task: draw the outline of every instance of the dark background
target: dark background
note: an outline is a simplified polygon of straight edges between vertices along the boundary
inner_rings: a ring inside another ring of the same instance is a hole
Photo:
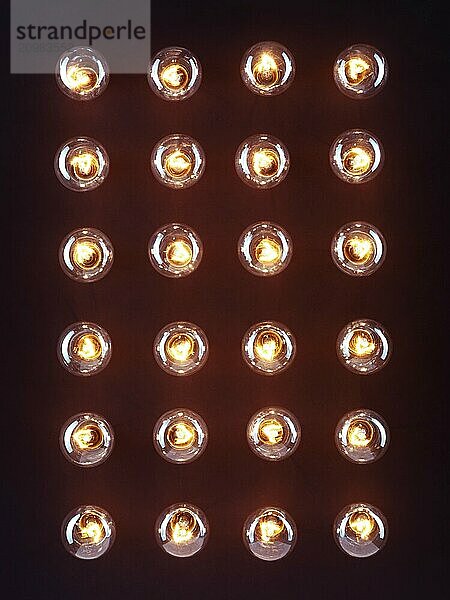
[[[5,115],[12,130],[2,144],[9,160],[6,178],[9,244],[4,249],[13,279],[2,280],[11,302],[2,344],[10,359],[3,392],[3,425],[6,510],[1,517],[7,599],[129,598],[133,599],[254,598],[357,599],[443,597],[443,563],[447,549],[445,491],[447,413],[441,378],[448,358],[442,285],[447,236],[442,219],[447,176],[445,82],[448,77],[443,19],[437,3],[390,2],[193,2],[153,1],[152,50],[179,44],[192,50],[203,64],[204,80],[198,92],[187,102],[168,104],[152,94],[144,76],[112,76],[106,93],[93,102],[75,103],[59,92],[52,76],[10,76],[7,83],[11,104]],[[334,344],[340,327],[359,316],[377,319],[390,331],[395,346],[391,363],[380,373],[367,377],[353,375],[338,363]],[[151,447],[151,430],[160,413],[182,405],[199,412],[208,424],[211,439],[206,453],[195,463],[181,467],[164,462]],[[388,240],[388,257],[382,268],[368,279],[345,276],[330,262],[329,240],[340,225],[357,218],[377,225]],[[98,469],[80,470],[65,461],[58,448],[59,427],[68,417],[85,409],[105,415],[115,428],[117,445],[109,460]],[[279,276],[267,279],[250,276],[237,261],[236,242],[244,227],[264,218],[286,226],[296,245],[291,265]],[[363,406],[379,411],[390,425],[392,440],[388,453],[377,463],[361,467],[343,460],[333,445],[334,424],[348,410]],[[283,184],[267,192],[254,191],[237,179],[233,164],[234,151],[244,138],[256,132],[270,132],[287,144],[293,165]],[[203,371],[187,378],[169,377],[152,359],[152,342],[158,329],[174,320],[191,320],[206,330],[212,351]],[[98,190],[80,195],[61,187],[53,172],[53,157],[58,145],[74,135],[89,135],[104,143],[111,160],[110,176]],[[171,132],[183,132],[197,138],[206,151],[207,167],[203,179],[189,190],[173,191],[158,184],[149,171],[149,155],[156,140]],[[115,264],[105,279],[90,286],[69,281],[58,265],[57,250],[63,235],[80,226],[94,226],[108,234],[115,247]],[[304,428],[300,448],[292,458],[274,465],[256,458],[248,449],[244,434],[247,420],[258,408],[275,403],[295,412]],[[273,378],[259,376],[245,367],[240,354],[240,338],[252,322],[275,318],[293,329],[300,349],[291,369]],[[352,101],[337,91],[330,72],[339,51],[356,42],[370,43],[386,53],[391,77],[383,92],[368,101]],[[84,319],[104,325],[113,339],[113,358],[106,371],[85,380],[71,376],[58,364],[54,345],[66,325]],[[265,38],[284,43],[295,55],[298,71],[291,89],[276,98],[263,98],[250,93],[240,80],[239,63],[246,48]],[[371,559],[354,560],[337,549],[330,530],[335,516],[345,504],[362,500],[375,504],[387,516],[390,532],[386,548]],[[370,183],[355,187],[337,180],[328,166],[328,148],[337,134],[355,126],[375,132],[387,152],[384,171]],[[146,247],[151,233],[162,224],[179,221],[196,228],[205,245],[202,265],[191,277],[175,281],[159,276],[149,264]],[[299,542],[289,558],[271,564],[254,559],[241,544],[241,528],[248,513],[263,505],[278,505],[290,511],[299,528]],[[84,502],[106,507],[117,523],[117,542],[107,555],[93,562],[74,560],[61,546],[59,528],[66,513]],[[190,501],[205,510],[211,525],[210,543],[198,556],[180,561],[162,552],[154,540],[154,521],[163,508],[177,501]]]

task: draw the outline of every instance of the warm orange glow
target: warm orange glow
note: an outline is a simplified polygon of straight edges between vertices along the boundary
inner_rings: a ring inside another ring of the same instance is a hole
[[[74,529],[73,536],[81,544],[96,544],[102,542],[106,535],[105,529],[101,519],[98,515],[91,513],[86,513],[81,516]]]
[[[170,64],[162,69],[160,74],[160,78],[162,82],[165,87],[172,91],[177,91],[182,90],[188,85],[189,81],[189,76],[187,71],[182,65],[178,64]]]
[[[184,152],[180,150],[175,150],[166,156],[164,163],[164,169],[168,175],[176,179],[184,178],[188,176],[192,170],[192,161],[190,157]]]
[[[92,68],[86,67],[70,66],[67,70],[67,84],[69,88],[83,95],[88,93],[96,87],[98,79],[97,73]]]
[[[372,74],[372,69],[370,63],[362,57],[355,56],[348,59],[345,64],[345,74],[348,82],[353,85],[357,85],[361,83],[366,79]]]
[[[279,356],[283,349],[284,345],[282,337],[274,330],[261,331],[256,337],[254,344],[254,351],[258,358],[266,362],[272,362]]]
[[[252,70],[256,83],[262,87],[269,88],[276,84],[279,80],[280,74],[277,64],[272,54],[265,52],[258,57],[253,66]]]
[[[370,422],[363,420],[354,420],[349,426],[347,432],[347,438],[348,444],[354,447],[359,448],[363,448],[369,446],[373,439],[374,435],[374,431],[373,427]]]
[[[282,253],[282,248],[280,243],[275,240],[271,238],[262,238],[256,245],[254,253],[256,260],[264,266],[269,267],[276,265],[280,261]]]
[[[93,152],[87,151],[81,151],[70,159],[70,163],[74,175],[79,179],[83,181],[89,181],[95,178],[100,169],[98,157]]]
[[[71,436],[72,442],[81,450],[86,451],[98,449],[103,444],[103,435],[101,430],[97,424],[92,422],[84,422],[75,428]]]
[[[167,260],[172,266],[177,267],[183,267],[187,265],[191,262],[192,258],[192,249],[190,244],[183,239],[176,239],[168,244],[165,251]]]
[[[274,418],[269,418],[262,421],[259,426],[258,433],[258,437],[263,444],[270,445],[274,445],[279,443],[283,440],[284,434],[284,428],[282,423],[278,420]]]
[[[350,528],[357,537],[364,541],[368,541],[376,535],[376,531],[377,527],[375,520],[373,518],[368,512],[362,510],[354,513],[350,516],[348,524]]]
[[[369,171],[373,164],[373,156],[365,149],[359,146],[355,146],[345,151],[342,157],[343,165],[344,169],[351,175],[363,175]]]
[[[374,353],[376,349],[376,345],[373,337],[371,333],[367,331],[362,329],[358,329],[353,332],[349,342],[349,350],[352,355],[359,357],[368,357]]]
[[[169,426],[167,433],[167,439],[170,445],[177,450],[188,449],[195,443],[197,435],[194,427],[189,423],[185,421],[178,421]]]
[[[186,510],[182,512],[177,512],[170,520],[168,526],[168,536],[174,543],[179,544],[185,543],[190,541],[194,538],[198,537],[198,526],[196,520],[192,514]]]
[[[365,264],[372,258],[375,251],[374,243],[370,237],[362,233],[355,234],[345,242],[343,250],[346,258],[354,264]]]
[[[261,148],[252,154],[252,166],[255,173],[260,176],[265,177],[272,177],[277,174],[279,167],[279,156],[277,152],[269,148]]]
[[[82,360],[87,361],[92,361],[97,359],[101,357],[102,351],[102,346],[101,342],[97,336],[91,333],[83,334],[76,340],[74,347],[74,353],[78,355]]]
[[[185,333],[175,333],[170,336],[165,345],[167,353],[172,360],[179,363],[187,362],[193,355],[195,351],[195,340],[189,335]]]
[[[283,532],[284,528],[284,524],[282,520],[278,517],[274,515],[268,515],[261,518],[258,523],[257,528],[257,534],[260,540],[265,543],[270,543],[276,540],[277,537]]]
[[[102,250],[96,242],[86,239],[79,239],[73,244],[72,253],[73,262],[82,269],[89,270],[98,267],[102,259]]]

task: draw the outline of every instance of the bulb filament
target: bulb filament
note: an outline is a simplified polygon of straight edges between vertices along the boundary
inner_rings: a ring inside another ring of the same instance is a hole
[[[182,65],[178,64],[170,64],[162,69],[160,76],[161,82],[162,80],[164,86],[170,90],[176,92],[184,89],[188,84],[189,80],[189,76],[187,71]]]
[[[282,424],[276,419],[266,419],[262,421],[259,427],[258,433],[258,437],[262,443],[269,445],[275,445],[279,443],[283,440],[284,434],[284,429]]]
[[[354,85],[358,85],[368,78],[372,73],[371,65],[362,57],[351,57],[345,64],[345,74],[347,79],[350,84]]]
[[[76,341],[74,345],[74,353],[78,355],[81,359],[88,362],[96,360],[101,357],[102,351],[102,345],[98,337],[92,334],[82,334]]]
[[[185,267],[191,262],[192,258],[192,250],[191,245],[182,239],[177,239],[170,242],[167,247],[165,252],[167,260],[172,266],[177,267]]]
[[[284,345],[282,338],[276,331],[264,331],[258,334],[254,343],[254,353],[263,361],[268,362],[272,362],[279,356],[283,349]]]
[[[276,241],[270,238],[262,238],[257,244],[255,248],[255,257],[258,262],[267,267],[271,267],[279,263],[282,253],[282,249],[280,244]]]
[[[265,52],[257,60],[253,68],[253,73],[256,83],[262,87],[269,88],[273,86],[278,82],[280,74],[277,64],[273,56],[269,53]]]
[[[284,524],[282,520],[274,515],[269,515],[260,519],[258,525],[259,532],[259,537],[262,542],[267,543],[271,543],[275,541],[280,535],[284,529]]]
[[[98,157],[91,152],[83,151],[71,158],[70,163],[71,167],[76,178],[85,182],[90,181],[95,178],[99,171],[100,166],[99,165]]]
[[[168,534],[174,543],[181,544],[191,541],[193,538],[198,536],[198,528],[197,523],[192,514],[187,511],[181,512],[174,515],[171,519],[168,526]]]
[[[358,176],[367,173],[373,165],[373,158],[369,152],[363,148],[358,146],[355,146],[344,152],[342,159],[344,169],[351,175]]]
[[[96,544],[102,542],[106,535],[104,526],[101,519],[97,515],[90,513],[82,514],[76,525],[74,532],[75,539],[81,544]]]
[[[189,424],[183,421],[179,421],[172,424],[167,431],[167,439],[169,443],[174,449],[181,450],[188,449],[193,446],[196,440],[196,433],[194,428]]]
[[[190,335],[183,333],[178,334],[174,334],[166,341],[166,351],[172,360],[179,363],[185,363],[194,355],[195,349],[195,341]]]
[[[368,421],[362,420],[356,420],[350,424],[347,433],[347,438],[348,444],[356,448],[364,448],[370,445],[374,437],[374,429],[372,425]]]
[[[277,152],[269,148],[261,148],[253,153],[252,162],[253,169],[256,174],[263,177],[272,177],[277,174],[279,167],[279,157]]]
[[[67,70],[67,78],[68,86],[73,90],[80,93],[82,95],[86,94],[93,90],[96,86],[98,81],[98,76],[94,69],[87,67],[70,66]]]
[[[373,538],[376,533],[376,525],[375,521],[371,515],[365,511],[357,511],[350,516],[349,520],[349,524],[350,528],[357,537],[358,538],[364,541],[368,541]]]
[[[93,423],[85,423],[73,430],[72,437],[73,443],[81,450],[94,450],[99,448],[103,442],[103,435],[97,424]]]
[[[349,342],[349,350],[351,354],[355,356],[360,358],[369,357],[375,353],[376,349],[376,345],[373,337],[371,333],[365,330],[361,329],[354,331]]]
[[[75,264],[82,269],[89,270],[95,269],[101,263],[102,257],[102,253],[100,248],[96,243],[86,239],[75,241],[72,251],[72,257]]]
[[[345,257],[351,262],[359,265],[367,263],[373,256],[374,252],[374,243],[369,237],[358,234],[346,240],[343,250]]]
[[[188,176],[192,170],[192,161],[188,155],[180,150],[175,150],[168,155],[165,159],[164,164],[164,168],[167,174],[172,177],[176,179],[182,179]]]

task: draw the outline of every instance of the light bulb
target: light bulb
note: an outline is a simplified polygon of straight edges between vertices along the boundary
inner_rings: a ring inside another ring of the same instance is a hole
[[[238,148],[235,157],[235,165],[236,171],[242,181],[251,187],[262,189],[269,189],[279,184],[286,176],[288,172],[290,164],[290,160],[289,153],[286,146],[278,139],[268,134],[256,134],[243,141]]]
[[[158,420],[154,428],[153,435],[154,446],[159,454],[168,461],[175,463],[182,464],[191,462],[199,457],[203,453],[206,448],[208,440],[208,431],[205,421],[196,413],[187,409],[181,408],[166,412]]]
[[[209,350],[208,340],[202,329],[193,323],[185,322],[175,322],[169,324],[160,330],[155,339],[154,344],[154,354],[157,364],[166,372],[173,375],[190,375],[201,369],[207,361]]]
[[[384,86],[386,82],[388,74],[388,66],[385,58],[381,52],[372,46],[357,44],[346,49],[340,53],[335,62],[333,70],[333,74],[336,85],[341,92],[350,97],[356,99],[362,99],[369,98],[377,94]]]
[[[376,553],[385,545],[388,533],[387,522],[385,516],[375,507],[366,503],[356,503],[345,507],[337,516],[334,523],[334,536],[337,544],[343,551],[351,556],[359,558],[363,558],[371,556]]]
[[[148,69],[147,76],[150,87],[155,94],[164,100],[173,101],[177,101],[186,99],[190,97],[196,92],[200,85],[202,76],[202,71],[200,63],[196,57],[187,49],[179,47],[170,47],[162,50],[157,53],[150,62]]]
[[[192,504],[182,503],[172,505],[164,510],[158,518],[156,522],[156,538],[158,543],[164,551],[173,556],[182,558],[192,556],[200,551],[205,545],[209,536],[209,524],[204,512]]]
[[[288,265],[292,256],[293,246],[292,239],[285,229],[276,224],[268,222],[258,222],[245,229],[241,235],[238,242],[238,254],[240,262],[250,273],[260,276],[267,276],[276,275],[284,270]]]
[[[267,96],[277,95],[287,90],[293,81],[295,74],[295,62],[291,53],[287,48],[280,44],[272,41],[264,41],[256,44],[247,50],[242,59],[240,70],[242,79],[245,85],[254,93]]]
[[[86,467],[96,466],[104,462],[109,456],[112,451],[114,443],[114,433],[110,424],[102,417],[93,413],[80,413],[68,419],[61,429],[59,438],[61,451],[66,459],[79,466]]]
[[[65,274],[75,281],[86,283],[98,281],[108,273],[113,263],[113,247],[111,242],[107,236],[99,230],[92,228],[81,228],[73,231],[66,236],[61,242],[58,255],[60,265]]]
[[[78,558],[88,560],[98,558],[107,552],[114,543],[116,531],[114,522],[108,512],[98,506],[88,505],[78,507],[69,513],[65,518],[62,525],[61,532],[62,541],[64,546],[69,553]]]
[[[266,507],[256,511],[249,516],[244,524],[243,533],[243,538],[244,544],[251,553],[256,557],[262,560],[269,561],[273,561],[281,559],[291,552],[297,541],[297,531],[295,523],[291,516],[283,509],[272,507]]]
[[[109,78],[109,69],[106,60],[98,50],[88,47],[75,47],[63,53],[58,60],[55,71],[57,84],[61,91],[72,99],[84,101],[93,99],[103,93],[108,84]]]
[[[156,179],[162,184],[174,189],[184,189],[193,185],[200,179],[204,172],[206,161],[204,151],[198,142],[189,136],[182,134],[172,134],[161,139],[154,147],[151,156],[151,169]]]
[[[385,239],[379,230],[371,224],[360,221],[345,224],[334,235],[331,246],[331,253],[333,261],[340,270],[347,274],[354,276],[365,276],[370,275],[380,268],[385,259],[387,250]]]
[[[354,129],[346,131],[336,138],[330,149],[329,157],[332,170],[339,178],[349,183],[358,184],[366,182],[372,179],[381,171],[384,161],[384,151],[382,146],[378,139],[371,133],[367,131]]]
[[[296,353],[296,343],[293,334],[283,325],[279,323],[270,321],[255,324],[249,328],[244,337],[242,343],[242,353],[245,361],[249,367],[261,374],[270,375],[280,372],[287,368],[292,362]]]
[[[297,449],[300,439],[301,433],[301,429],[297,419],[291,412],[283,408],[277,407],[268,407],[260,410],[251,417],[247,426],[247,441],[252,451],[258,456],[266,460],[277,461],[288,457]]]
[[[159,273],[168,277],[175,278],[185,277],[197,269],[201,261],[203,253],[203,245],[197,233],[191,228],[185,225],[177,223],[172,223],[159,228],[152,236],[149,241],[148,248],[148,253],[151,264]]]
[[[108,175],[109,167],[109,158],[104,147],[94,139],[86,137],[76,137],[67,141],[60,147],[56,153],[54,163],[54,167],[57,178],[64,186],[73,191],[82,192],[90,191],[101,185]]]
[[[368,409],[359,409],[350,412],[343,416],[337,425],[335,433],[335,443],[340,453],[346,458],[352,462],[362,464],[376,461],[383,456],[388,447],[390,438],[388,426],[383,418],[375,412]]]
[[[363,319],[351,322],[342,329],[338,336],[336,346],[338,358],[343,365],[352,372],[360,374],[369,374],[378,371],[386,365],[390,358],[392,350],[392,345],[388,332],[378,323],[369,319]]]
[[[79,322],[71,325],[64,330],[59,339],[57,349],[59,359],[63,367],[73,374],[81,376],[88,376],[96,374],[103,370],[108,364],[110,360],[112,351],[111,339],[106,330],[96,324],[87,322]]]

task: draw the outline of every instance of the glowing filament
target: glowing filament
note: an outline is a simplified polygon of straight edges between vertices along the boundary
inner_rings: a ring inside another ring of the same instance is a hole
[[[372,516],[368,513],[364,511],[357,511],[350,516],[348,524],[350,528],[357,537],[364,541],[369,541],[372,536],[376,533],[376,525],[375,521]]]
[[[103,435],[97,424],[93,423],[85,423],[75,429],[72,434],[72,442],[81,450],[94,450],[99,448],[103,442]]]
[[[261,87],[271,87],[278,82],[280,74],[277,64],[273,56],[268,53],[263,53],[256,62],[253,68],[253,74],[256,81]]]
[[[271,543],[283,532],[284,528],[284,524],[282,520],[273,515],[269,515],[260,519],[258,524],[259,534],[260,540],[265,543]]]
[[[174,334],[166,341],[166,350],[169,356],[174,361],[180,363],[187,362],[193,355],[195,351],[195,342],[193,338],[185,333]]]
[[[258,334],[255,340],[254,349],[255,354],[262,360],[266,362],[272,362],[279,356],[283,349],[284,345],[281,336],[275,331],[264,331]]]
[[[102,259],[102,253],[100,248],[96,243],[86,239],[82,239],[76,241],[72,249],[72,257],[75,264],[82,269],[90,270],[98,267]]]
[[[161,81],[165,87],[172,91],[176,91],[183,90],[187,85],[189,81],[189,76],[187,71],[182,65],[178,64],[170,64],[162,69],[160,76]]]
[[[374,435],[374,430],[372,425],[368,421],[362,420],[358,420],[351,423],[348,429],[347,434],[347,438],[348,444],[354,447],[359,448],[364,448],[370,445],[373,439]]]
[[[263,148],[253,153],[252,162],[253,169],[257,175],[264,177],[272,177],[277,174],[279,167],[279,157],[277,152],[268,148]]]
[[[190,448],[196,442],[196,433],[194,428],[188,423],[183,421],[179,421],[172,424],[167,431],[167,438],[169,443],[173,448],[181,450]]]
[[[96,544],[101,542],[105,537],[106,533],[101,519],[97,515],[88,513],[81,516],[75,528],[74,536],[80,544]]]
[[[165,159],[164,164],[164,168],[167,174],[172,177],[176,179],[180,179],[188,176],[192,170],[192,162],[189,156],[185,153],[180,150],[175,150],[168,155]]]
[[[372,166],[373,162],[373,158],[368,151],[361,147],[355,146],[345,151],[342,158],[344,169],[351,175],[364,175]]]
[[[376,345],[373,337],[369,331],[361,329],[359,330],[355,330],[352,335],[349,342],[349,350],[352,355],[359,357],[369,357],[374,353],[376,349]]]
[[[372,73],[371,65],[362,57],[351,57],[345,64],[345,74],[348,81],[350,83],[353,85],[357,85],[361,83],[371,75]]]
[[[71,158],[70,162],[74,175],[79,179],[83,181],[89,181],[95,178],[98,173],[100,168],[98,158],[94,153],[85,151],[87,152],[81,152]]]
[[[262,238],[257,244],[255,248],[255,256],[256,260],[264,266],[269,267],[273,266],[279,263],[282,253],[282,249],[280,244],[276,241],[270,238]]]
[[[191,262],[192,258],[192,249],[190,245],[185,240],[181,239],[177,239],[169,243],[166,249],[166,254],[167,260],[172,266],[177,267],[183,267],[187,265]]]
[[[84,334],[79,337],[74,346],[74,351],[82,360],[87,361],[93,361],[101,357],[102,351],[102,345],[98,337],[92,334]]]
[[[185,511],[174,515],[169,522],[168,533],[173,542],[177,544],[182,544],[188,542],[198,535],[196,535],[197,524],[195,519],[189,512]]]
[[[266,419],[260,424],[258,432],[258,436],[261,442],[268,445],[274,445],[279,443],[283,440],[284,434],[284,429],[282,423],[276,419]]]
[[[345,242],[343,250],[346,258],[353,263],[358,264],[365,264],[373,257],[374,251],[374,244],[370,237],[362,234],[355,234]]]
[[[98,80],[98,76],[94,69],[87,67],[70,66],[67,70],[67,83],[70,89],[78,92],[82,95],[90,92],[96,87]]]

